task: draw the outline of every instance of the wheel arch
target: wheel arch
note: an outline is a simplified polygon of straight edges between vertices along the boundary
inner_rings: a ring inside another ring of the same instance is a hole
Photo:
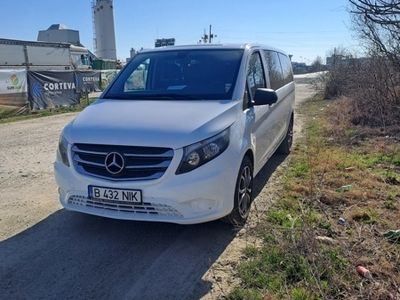
[[[254,165],[255,163],[254,158],[255,160],[253,150],[249,148],[245,153],[242,160],[243,161],[245,157],[248,157],[251,161],[253,168],[253,172],[254,170]]]

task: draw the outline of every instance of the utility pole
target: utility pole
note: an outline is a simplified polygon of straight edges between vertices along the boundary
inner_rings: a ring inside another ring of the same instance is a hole
[[[212,31],[212,25],[210,25],[209,28],[209,42],[211,45],[213,36]]]
[[[208,43],[208,34],[207,36],[206,31],[204,28],[204,33],[200,40],[199,39],[199,43],[204,43],[204,44]]]
[[[200,43],[204,43],[204,44],[208,43],[210,44],[212,43],[212,39],[217,37],[217,35],[212,33],[212,25],[210,25],[209,28],[209,33],[208,35],[204,29],[204,33],[203,35],[199,41]]]

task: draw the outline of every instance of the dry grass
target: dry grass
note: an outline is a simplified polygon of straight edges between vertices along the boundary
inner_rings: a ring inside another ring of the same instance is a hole
[[[17,107],[10,106],[0,105],[0,119],[6,118],[11,116],[15,116],[19,108]]]
[[[400,124],[400,75],[394,64],[387,59],[378,55],[372,55],[371,57],[361,60],[349,59],[344,61],[338,60],[332,67],[330,71],[320,78],[320,83],[323,87],[326,99],[333,98],[342,97],[341,105],[339,110],[340,114],[338,121],[340,121],[341,127],[346,126],[349,122],[358,125],[383,128],[385,132],[387,127],[397,126],[397,131]]]
[[[258,227],[258,232],[264,241],[264,245],[260,250],[249,251],[247,261],[240,265],[238,271],[242,284],[231,295],[231,299],[261,299],[265,296],[289,299],[385,299],[400,297],[400,244],[391,243],[382,236],[385,231],[400,228],[400,146],[395,138],[375,135],[370,132],[360,135],[363,128],[340,122],[332,112],[340,102],[330,102],[314,99],[303,108],[308,117],[306,129],[306,136],[295,149],[284,181],[285,191],[281,199],[277,200]],[[362,265],[371,271],[372,279],[361,278],[356,271],[357,265]],[[316,241],[317,236],[329,237],[328,242]],[[343,225],[338,223],[339,218],[344,218],[347,222]],[[339,189],[347,185],[352,186],[345,191]]]
[[[79,104],[73,106],[65,107],[61,107],[43,110],[35,111],[31,111],[26,107],[18,107],[4,106],[0,105],[0,124],[20,121],[38,118],[67,113],[75,112],[79,112],[89,105],[94,102],[98,98],[90,98],[88,99],[82,98]]]
[[[354,102],[355,101],[344,96],[334,101],[333,105],[327,104],[326,108],[327,112],[326,116],[330,125],[326,127],[328,139],[333,140],[342,144],[356,144],[364,141],[370,138],[375,138],[382,137],[385,139],[381,139],[380,144],[386,144],[388,138],[395,141],[400,141],[400,128],[399,124],[385,126],[383,127],[373,127],[357,125],[354,125],[353,119],[354,115],[360,115],[360,112],[355,112]],[[379,140],[367,147],[379,147]]]

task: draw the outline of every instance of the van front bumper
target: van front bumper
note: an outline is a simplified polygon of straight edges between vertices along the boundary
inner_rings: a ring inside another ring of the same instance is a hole
[[[218,219],[227,215],[232,212],[235,186],[240,163],[232,150],[228,147],[226,151],[210,162],[188,173],[177,175],[175,173],[183,153],[178,150],[166,173],[160,179],[144,181],[114,181],[83,175],[75,171],[73,166],[67,167],[61,161],[56,161],[54,167],[56,180],[59,187],[60,201],[63,207],[70,210],[110,218],[127,220],[146,221],[167,222],[181,224],[193,224],[206,222]],[[143,204],[129,204],[123,205],[119,202],[103,202],[90,199],[88,195],[88,189],[90,185],[102,187],[124,189],[136,189],[142,191]]]

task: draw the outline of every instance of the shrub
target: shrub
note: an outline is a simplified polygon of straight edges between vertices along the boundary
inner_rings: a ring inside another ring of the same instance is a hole
[[[329,73],[325,75],[325,97],[329,99],[341,96],[345,96],[345,101],[342,112],[345,119],[356,125],[375,127],[385,127],[394,125],[396,126],[400,125],[400,74],[395,69],[389,60],[381,56],[374,55],[368,58],[360,59],[356,59],[348,57],[344,59],[339,59],[333,64]]]

